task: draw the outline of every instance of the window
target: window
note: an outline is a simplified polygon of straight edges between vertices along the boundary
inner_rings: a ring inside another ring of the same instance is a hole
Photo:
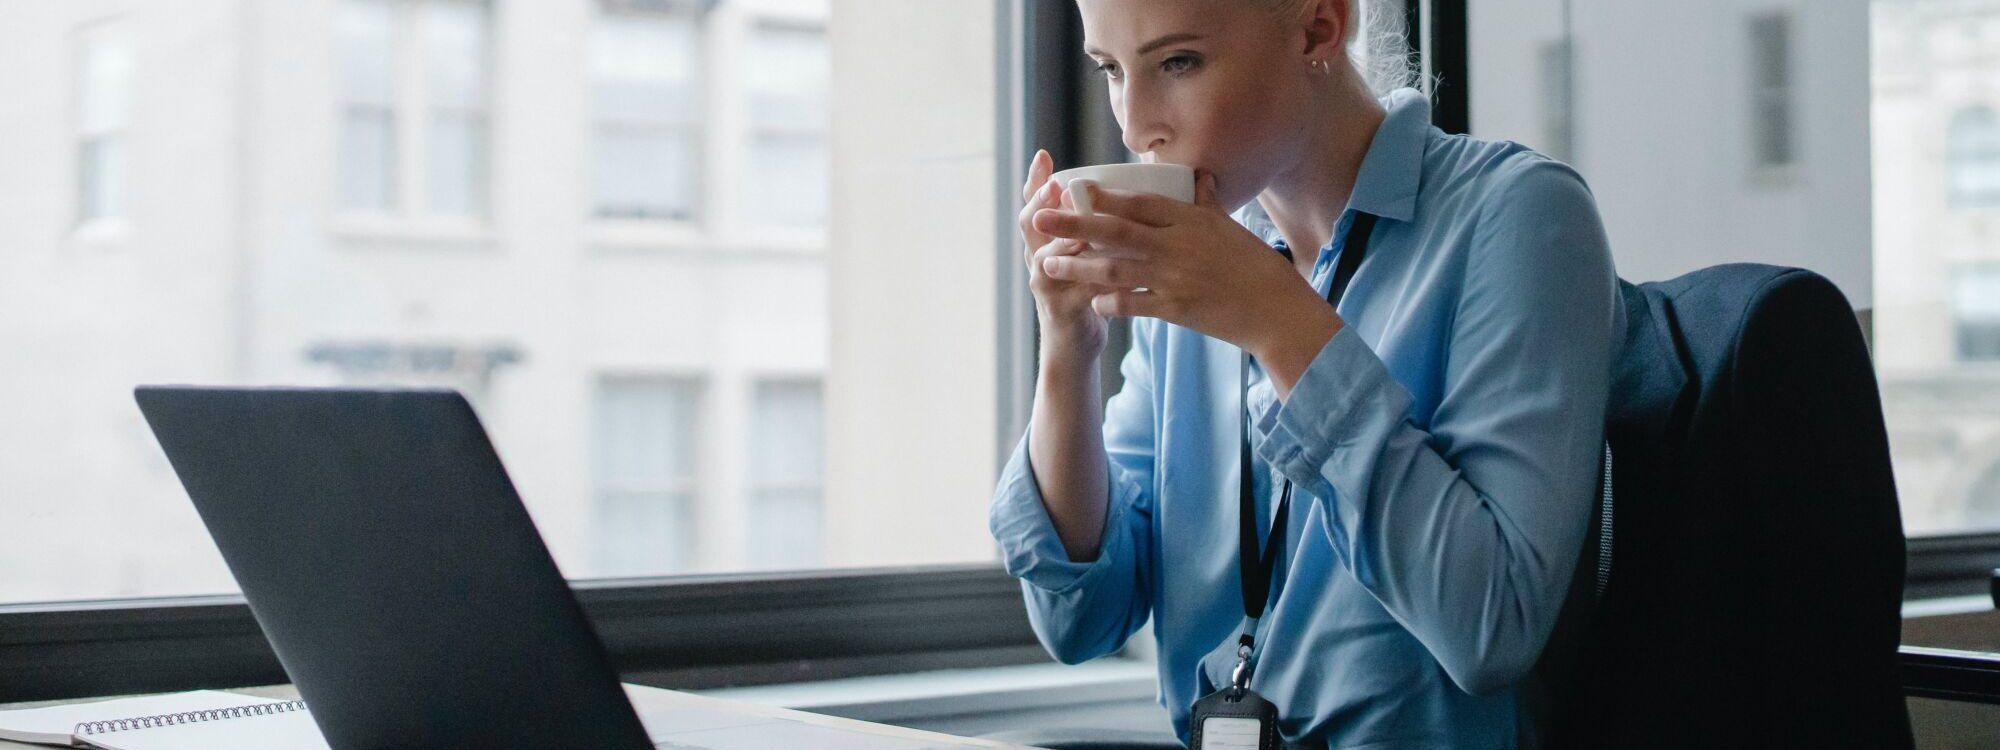
[[[76,112],[77,134],[77,220],[82,224],[126,215],[128,183],[128,137],[134,70],[133,52],[123,24],[116,21],[89,25],[77,34]]]
[[[1018,190],[998,184],[1028,161],[1014,156],[1000,7],[976,1],[926,4],[923,16],[954,33],[912,35],[907,5],[819,0],[585,0],[499,3],[462,0],[358,0],[258,4],[252,13],[162,13],[140,0],[12,0],[0,29],[7,128],[48,137],[0,138],[0,257],[23,259],[0,277],[0,577],[0,604],[231,593],[235,582],[131,399],[135,384],[454,387],[468,395],[557,562],[571,579],[737,573],[753,569],[993,564],[996,553],[984,520],[1005,439],[999,382],[1012,369],[995,333],[1033,317],[1003,317],[1003,273],[1020,270],[1009,227]],[[146,217],[119,232],[132,257],[56,263],[82,215],[126,216],[126,184],[144,186]],[[769,211],[738,212],[746,195],[768,201]]]
[[[815,567],[824,563],[823,462],[823,423],[821,385],[815,381],[767,381],[756,385],[753,408],[752,441],[748,449],[751,464],[749,557],[751,567],[790,569]]]
[[[1753,165],[1762,168],[1782,168],[1795,162],[1791,45],[1791,18],[1786,12],[1773,12],[1753,16],[1749,23],[1753,128],[1752,149]]]
[[[422,216],[477,217],[486,214],[489,177],[488,9],[484,3],[467,0],[341,0],[336,25],[336,59],[340,84],[338,206],[347,212],[405,217]]]
[[[698,555],[696,526],[700,387],[695,381],[667,379],[607,379],[600,383],[594,410],[596,427],[590,449],[593,460],[592,550],[595,574],[605,576],[655,575],[689,570]]]
[[[1955,207],[1976,207],[2000,205],[2000,119],[1989,106],[1972,106],[1957,112],[1951,120],[1946,139],[1946,165],[1949,202]]]
[[[1951,84],[2000,78],[2000,57],[1980,53],[1973,29],[1991,28],[1995,4],[1880,0],[1860,4],[1735,0],[1697,9],[1684,4],[1611,4],[1531,0],[1502,6],[1468,2],[1472,135],[1537,145],[1551,141],[1530,73],[1550,56],[1542,40],[1570,38],[1575,67],[1571,147],[1604,217],[1620,277],[1637,282],[1666,279],[1721,262],[1758,262],[1809,268],[1831,278],[1868,322],[1904,523],[1912,538],[2000,530],[1976,479],[1994,462],[1990,440],[2000,425],[2000,237],[1983,225],[1984,212],[1952,210],[1974,204],[2000,163],[1989,102],[1966,100],[1974,89]],[[1786,177],[1783,191],[1744,177],[1746,160],[1754,175],[1775,169]],[[1719,26],[1716,17],[1743,19]]]
[[[823,28],[763,21],[752,28],[742,69],[745,104],[747,166],[740,203],[743,223],[799,228],[823,227],[827,220],[828,141],[827,67],[823,64],[829,54]]]
[[[1574,61],[1571,40],[1564,38],[1544,44],[1540,52],[1538,62],[1541,81],[1545,137],[1540,141],[1543,152],[1558,160],[1574,163],[1574,136],[1573,69]]]
[[[1963,269],[1954,274],[1954,292],[1952,302],[1953,319],[1956,327],[1956,349],[1959,360],[1967,362],[2000,362],[2000,264]]]
[[[589,60],[593,139],[592,200],[594,214],[602,218],[692,220],[698,216],[703,182],[701,17],[691,5],[604,1],[593,25]]]

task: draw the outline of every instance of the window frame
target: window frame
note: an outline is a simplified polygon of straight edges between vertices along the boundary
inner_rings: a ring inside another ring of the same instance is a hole
[[[1988,170],[2000,170],[2000,111],[1984,103],[1963,105],[1948,118],[1945,134],[1946,158],[1945,162],[1947,206],[1953,210],[1976,211],[2000,206],[2000,187],[1981,189],[1964,185],[1969,175],[1976,175]]]
[[[394,234],[412,231],[446,236],[481,236],[496,219],[496,155],[501,149],[496,112],[500,110],[497,56],[494,51],[500,40],[500,3],[495,0],[425,0],[389,4],[394,29],[391,91],[389,105],[355,102],[346,95],[344,82],[331,100],[337,156],[349,113],[358,109],[385,110],[390,118],[389,207],[382,209],[345,205],[345,174],[336,168],[332,212],[340,231],[355,234]],[[431,3],[457,3],[477,5],[483,13],[482,108],[443,104],[431,92],[425,57],[426,41],[422,38],[424,6]],[[484,126],[475,192],[478,209],[467,213],[435,208],[427,172],[437,153],[431,138],[432,125],[446,111],[461,117],[473,111]],[[337,35],[331,40],[333,59],[340,59],[342,42]],[[364,2],[368,0],[335,0],[339,3]]]
[[[703,688],[940,669],[1048,662],[1029,625],[1018,583],[993,562],[972,564],[573,581],[572,588],[625,680],[676,688]],[[241,595],[0,605],[0,703],[283,683],[286,679]],[[1025,85],[1026,80],[1080,82],[1088,79],[1071,0],[994,0],[998,80],[995,90],[997,139],[995,246],[1018,250],[1014,219],[1030,143],[1073,156],[1091,137],[1080,128],[1102,104],[1083,85]],[[1025,427],[1035,374],[1034,316],[1020,259],[1012,251],[994,253],[998,277],[996,467],[1005,463]],[[1409,0],[1413,52],[1427,52],[1425,80],[1432,86],[1434,122],[1451,133],[1468,127],[1466,0]],[[2000,531],[1909,538],[1906,599],[1985,591],[1990,571],[2000,565]],[[1902,649],[1905,695],[2000,703],[2000,656],[1956,653],[1905,645]]]
[[[138,50],[135,38],[126,15],[121,14],[90,20],[71,29],[66,40],[70,47],[68,75],[75,93],[68,108],[72,184],[71,231],[85,233],[123,226],[130,221],[132,190],[132,122],[137,104]],[[99,205],[97,213],[92,213],[86,153],[93,142],[101,142],[114,139],[119,147],[123,179],[113,188],[119,199],[109,210]],[[92,81],[95,45],[107,43],[119,44],[127,65],[124,80],[116,82],[121,89],[107,94],[96,91],[96,83]],[[86,116],[89,101],[107,96],[118,99],[121,117],[114,127],[96,128]]]
[[[715,1],[694,0],[642,3],[590,0],[591,31],[585,42],[583,77],[587,110],[583,130],[589,171],[585,180],[585,212],[588,222],[597,226],[635,228],[644,233],[662,232],[692,235],[712,232],[718,205],[709,187],[716,167],[711,156],[717,131],[712,77],[717,69],[714,58]],[[689,94],[696,103],[693,112],[681,118],[663,117],[653,119],[609,116],[598,108],[592,89],[597,83],[592,56],[598,53],[597,25],[614,18],[644,18],[648,16],[682,18],[692,26],[694,47],[684,52],[692,57],[692,79]],[[602,175],[597,172],[606,134],[616,132],[670,136],[691,146],[693,164],[687,186],[689,203],[685,215],[630,215],[606,212],[598,190]]]
[[[1753,181],[1760,184],[1783,185],[1795,178],[1800,162],[1797,62],[1797,18],[1790,8],[1779,7],[1755,11],[1745,16],[1744,29],[1751,74],[1747,84],[1748,170]],[[1783,49],[1766,51],[1757,47],[1767,33],[1782,41]],[[1770,69],[1761,69],[1758,63],[1770,63]],[[1775,73],[1776,79],[1766,77]]]

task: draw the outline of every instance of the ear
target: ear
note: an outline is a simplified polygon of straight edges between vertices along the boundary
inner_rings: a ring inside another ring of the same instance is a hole
[[[1360,0],[1317,0],[1313,5],[1313,13],[1304,19],[1306,26],[1306,45],[1303,53],[1310,55],[1328,54],[1322,47],[1330,43],[1334,45],[1336,56],[1349,34],[1350,21],[1358,18],[1355,6]]]

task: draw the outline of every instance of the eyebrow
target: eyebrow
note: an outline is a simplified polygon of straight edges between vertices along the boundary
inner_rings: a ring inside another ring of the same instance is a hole
[[[1190,32],[1179,32],[1162,36],[1144,44],[1137,50],[1137,55],[1142,56],[1164,46],[1203,38],[1202,34]],[[1101,56],[1105,54],[1103,51],[1086,45],[1085,52],[1092,55]]]

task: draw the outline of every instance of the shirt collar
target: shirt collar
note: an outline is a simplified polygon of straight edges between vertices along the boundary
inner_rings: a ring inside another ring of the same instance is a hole
[[[1387,113],[1372,140],[1359,169],[1347,208],[1399,221],[1409,221],[1414,218],[1422,174],[1423,158],[1431,128],[1429,100],[1416,89],[1403,87],[1379,99]],[[1252,199],[1240,211],[1241,223],[1268,242],[1277,242],[1283,238],[1258,202]]]

